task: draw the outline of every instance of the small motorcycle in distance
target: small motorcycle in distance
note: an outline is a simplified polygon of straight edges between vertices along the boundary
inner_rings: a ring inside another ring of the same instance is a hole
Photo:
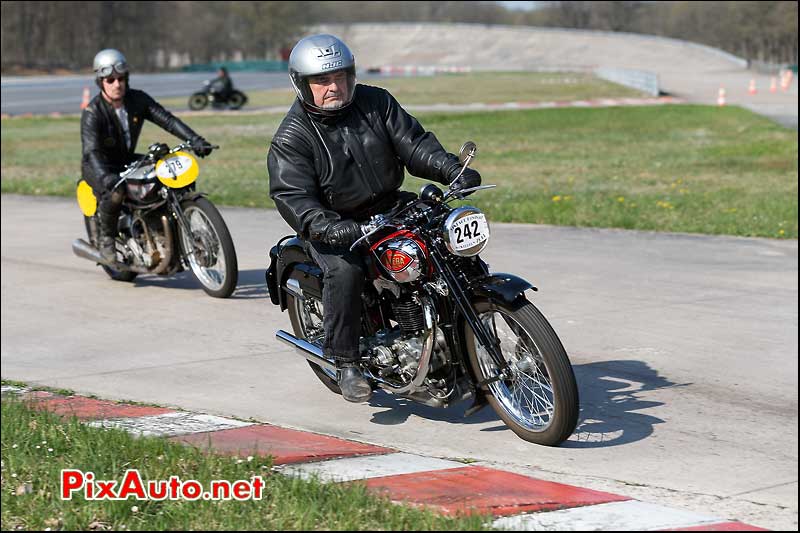
[[[203,90],[193,93],[188,100],[188,105],[191,110],[202,110],[210,104],[213,109],[224,109],[237,110],[244,106],[248,100],[247,96],[241,90],[233,89],[226,100],[219,100],[217,93],[212,92],[212,86],[209,81],[205,81]]]
[[[78,181],[77,200],[83,214],[89,242],[79,238],[73,242],[72,249],[76,255],[98,263],[112,279],[131,282],[140,274],[171,275],[189,268],[206,293],[213,297],[226,298],[235,290],[238,279],[238,267],[236,254],[230,233],[219,211],[196,187],[199,166],[195,157],[185,150],[192,148],[188,141],[172,148],[162,143],[153,143],[145,155],[122,172],[117,187],[123,187],[126,193],[118,223],[118,234],[115,239],[116,263],[107,264],[98,250],[99,233],[98,228],[97,201],[91,186],[83,179]]]

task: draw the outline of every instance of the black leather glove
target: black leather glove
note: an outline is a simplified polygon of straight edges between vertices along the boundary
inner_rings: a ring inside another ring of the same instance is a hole
[[[449,154],[449,160],[443,167],[443,185],[450,185],[459,174],[463,166],[455,155]],[[458,179],[458,181],[454,184],[454,188],[458,190],[477,186],[481,184],[481,176],[477,171],[468,167]]]
[[[213,150],[212,145],[205,140],[202,136],[197,136],[190,139],[190,143],[194,152],[197,156],[202,158],[210,154]]]
[[[479,186],[481,183],[481,175],[475,170],[471,168],[466,168],[461,176],[457,180],[454,185],[456,190],[466,189]]]
[[[343,220],[330,225],[326,231],[323,241],[333,247],[349,247],[363,235],[360,224],[352,220]]]

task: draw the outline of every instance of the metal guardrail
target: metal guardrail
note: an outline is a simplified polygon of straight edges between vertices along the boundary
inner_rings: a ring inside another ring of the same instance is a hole
[[[658,74],[647,71],[613,68],[596,68],[593,73],[599,78],[616,83],[642,91],[653,96],[658,96],[660,92]]]
[[[253,60],[251,61],[225,62],[216,62],[201,64],[192,64],[183,66],[181,70],[187,72],[195,72],[214,71],[222,67],[227,68],[229,72],[256,71],[281,72],[288,72],[288,62],[276,60]]]

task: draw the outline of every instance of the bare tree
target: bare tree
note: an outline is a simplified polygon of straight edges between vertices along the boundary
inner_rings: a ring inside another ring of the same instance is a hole
[[[367,22],[465,22],[489,24],[520,24],[647,33],[679,38],[715,46],[750,59],[775,62],[796,62],[798,53],[798,3],[794,1],[681,1],[667,2],[615,1],[564,1],[540,2],[541,8],[530,12],[509,11],[496,2],[436,1],[367,1],[308,1],[166,2],[108,0],[103,2],[47,1],[2,1],[2,68],[4,72],[17,67],[44,69],[67,68],[88,68],[95,53],[102,48],[111,47],[122,50],[135,68],[143,71],[161,67],[164,54],[179,54],[194,62],[223,61],[240,54],[249,59],[272,59],[280,57],[281,50],[291,46],[312,25],[322,22],[348,23]]]

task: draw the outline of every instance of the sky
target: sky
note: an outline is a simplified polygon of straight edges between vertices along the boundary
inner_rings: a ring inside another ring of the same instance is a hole
[[[501,1],[497,2],[509,9],[524,10],[529,10],[533,8],[538,2],[534,1]]]

